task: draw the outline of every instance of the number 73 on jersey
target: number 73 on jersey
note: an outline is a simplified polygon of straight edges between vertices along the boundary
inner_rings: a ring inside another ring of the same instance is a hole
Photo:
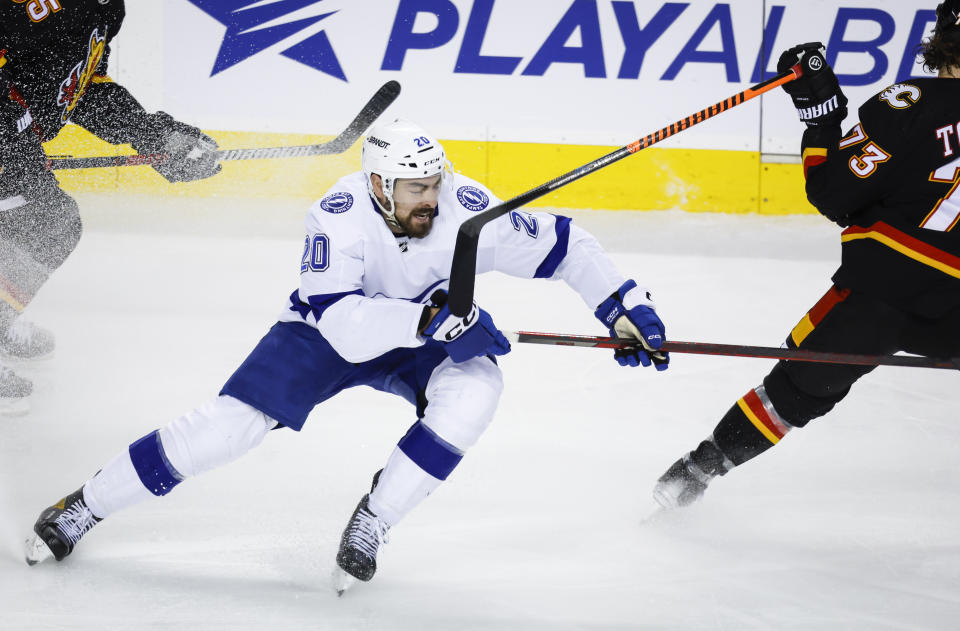
[[[950,232],[960,220],[960,157],[951,162],[941,167],[931,174],[930,181],[935,182],[949,183],[953,185],[948,194],[940,200],[930,213],[921,222],[920,227],[937,231]]]

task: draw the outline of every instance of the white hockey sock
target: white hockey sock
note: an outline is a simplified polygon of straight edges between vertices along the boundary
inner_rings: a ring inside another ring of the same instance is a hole
[[[369,496],[369,509],[388,525],[393,526],[440,485],[441,481],[423,470],[398,448],[395,448],[381,474],[376,487]]]
[[[83,486],[84,501],[96,517],[102,519],[116,511],[127,507],[153,496],[151,492],[143,485],[133,465],[129,452],[126,450],[112,459],[107,465]]]
[[[278,424],[256,409],[229,396],[219,396],[180,417],[160,430],[160,436],[165,454],[171,464],[185,479],[222,466],[238,458],[260,444],[268,432]]]

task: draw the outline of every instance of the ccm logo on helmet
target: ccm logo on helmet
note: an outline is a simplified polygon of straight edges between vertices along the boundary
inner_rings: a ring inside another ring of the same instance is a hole
[[[367,142],[383,149],[388,149],[391,143],[384,141],[372,136],[368,136]]]
[[[472,186],[462,186],[457,191],[457,199],[467,209],[474,212],[484,210],[488,205],[490,200],[488,196],[484,191]]]
[[[338,192],[329,195],[321,200],[320,205],[323,210],[329,213],[336,214],[344,213],[352,207],[354,200],[352,194],[345,192]]]

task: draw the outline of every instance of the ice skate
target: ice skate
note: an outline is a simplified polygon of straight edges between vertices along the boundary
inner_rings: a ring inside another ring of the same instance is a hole
[[[710,481],[715,477],[703,471],[692,459],[692,452],[673,463],[669,468],[658,480],[653,491],[654,500],[665,511],[688,506],[701,499]]]
[[[32,383],[28,380],[19,376],[10,368],[0,363],[0,415],[14,416],[25,414],[29,411],[29,397],[33,389]]]
[[[7,358],[17,360],[39,360],[51,357],[55,347],[55,339],[52,332],[22,318],[15,318],[10,326],[0,333],[0,355]]]
[[[373,577],[377,569],[376,558],[381,545],[388,542],[389,526],[370,511],[368,505],[369,495],[364,495],[354,512],[343,533],[336,559],[338,568],[334,572],[334,586],[340,596],[358,580],[366,582]]]
[[[52,557],[60,561],[70,554],[80,539],[100,521],[84,503],[82,487],[42,512],[34,526],[34,533],[26,542],[25,558],[28,565],[34,565]]]

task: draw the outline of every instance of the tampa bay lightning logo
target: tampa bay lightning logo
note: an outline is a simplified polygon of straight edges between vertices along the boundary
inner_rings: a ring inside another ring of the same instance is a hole
[[[489,205],[489,197],[485,192],[474,186],[462,186],[457,191],[457,198],[462,205],[469,210],[474,212],[483,210]]]
[[[329,195],[322,199],[320,203],[321,208],[328,213],[337,214],[343,213],[347,211],[353,206],[354,198],[352,194],[345,192],[337,192]]]
[[[276,0],[270,3],[259,0],[187,0],[192,4],[225,26],[226,30],[210,76],[215,75],[284,40],[288,40],[309,27],[335,14],[335,10],[310,16],[284,20],[284,16],[291,15],[325,0]],[[321,30],[283,50],[281,55],[346,82],[347,78],[325,31]]]

